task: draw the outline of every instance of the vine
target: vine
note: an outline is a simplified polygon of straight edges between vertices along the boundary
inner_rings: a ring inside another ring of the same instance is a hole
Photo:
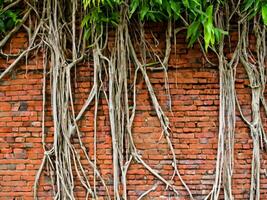
[[[165,81],[165,88],[171,103],[171,97],[169,91],[167,72],[172,40],[181,29],[186,29],[188,46],[191,47],[198,42],[208,63],[207,54],[211,51],[217,55],[220,85],[219,124],[217,159],[215,171],[215,180],[211,191],[205,199],[218,200],[223,184],[224,198],[228,200],[234,199],[232,192],[232,178],[234,167],[234,142],[236,107],[249,128],[253,144],[253,152],[251,172],[251,179],[250,200],[260,199],[260,150],[266,149],[267,140],[263,127],[260,111],[261,104],[267,113],[267,106],[264,96],[266,80],[265,64],[266,52],[265,34],[267,22],[267,2],[259,0],[232,1],[222,0],[205,1],[197,0],[133,0],[129,1],[119,0],[83,0],[82,4],[76,0],[67,3],[62,0],[26,1],[17,0],[9,3],[0,0],[0,33],[5,35],[0,42],[0,47],[3,48],[12,35],[24,27],[29,36],[29,46],[18,55],[7,55],[2,52],[2,56],[13,56],[17,59],[0,74],[0,80],[13,70],[20,60],[26,59],[31,52],[41,50],[44,55],[43,86],[42,141],[44,156],[36,177],[34,185],[34,198],[38,200],[38,185],[42,172],[46,169],[51,178],[54,194],[54,199],[75,199],[75,174],[86,191],[86,199],[98,199],[97,181],[101,182],[105,189],[107,199],[127,199],[127,170],[134,160],[141,164],[160,181],[166,185],[166,190],[172,191],[177,198],[180,194],[172,180],[177,176],[188,193],[189,199],[194,199],[193,195],[179,172],[179,168],[175,152],[171,139],[170,122],[159,102],[146,70],[162,70]],[[138,74],[142,76],[146,85],[154,109],[161,125],[162,131],[172,156],[173,176],[168,179],[162,176],[143,159],[135,144],[132,134],[132,128],[136,110],[136,83]],[[97,120],[99,99],[100,93],[104,95],[109,107],[110,132],[112,140],[113,178],[113,198],[98,168],[97,157]],[[91,59],[93,66],[93,85],[84,104],[80,110],[75,110],[71,75],[75,67],[86,59]],[[248,76],[252,93],[251,108],[252,114],[250,120],[244,116],[235,91],[236,68],[241,63]],[[156,54],[146,41],[144,23],[166,21],[166,44],[164,56]],[[78,123],[86,111],[94,103],[94,151],[93,161],[89,157],[88,152],[82,141]],[[45,122],[46,90],[48,86],[51,91],[51,101],[54,131],[52,147],[45,142]],[[238,41],[234,47],[226,41],[231,39],[231,33],[233,25],[237,25]],[[110,30],[115,33],[114,44],[111,50],[107,51],[108,43],[113,39],[109,37]],[[93,186],[85,169],[89,166],[94,173]],[[249,37],[252,33],[256,38],[256,44],[252,49],[249,43]],[[142,194],[139,199],[144,197],[157,188],[158,181],[153,187]],[[14,9],[19,4],[23,5],[26,10],[19,14]],[[79,147],[75,146],[72,141],[74,137],[78,137]],[[230,47],[232,57],[228,59],[226,47]],[[80,150],[88,163],[81,163]],[[140,28],[136,31],[131,31],[131,23]],[[104,83],[108,83],[108,92],[103,88]],[[137,33],[141,40],[136,46]],[[49,78],[51,83],[46,85]]]

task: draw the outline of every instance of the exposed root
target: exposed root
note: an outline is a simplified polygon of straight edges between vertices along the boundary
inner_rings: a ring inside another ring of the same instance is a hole
[[[114,45],[110,52],[106,51],[109,40],[108,32],[110,27],[97,24],[93,24],[91,28],[91,49],[86,48],[87,43],[85,40],[83,28],[77,33],[77,24],[81,23],[82,14],[78,15],[79,2],[75,0],[68,4],[62,0],[45,0],[39,4],[26,1],[27,9],[19,25],[13,28],[4,39],[0,41],[1,50],[14,33],[24,26],[29,36],[29,47],[17,56],[14,62],[1,73],[0,79],[10,73],[19,62],[25,58],[27,62],[29,52],[36,51],[42,48],[44,55],[43,84],[42,143],[44,154],[40,167],[36,175],[34,185],[34,198],[38,200],[38,186],[42,172],[46,169],[50,176],[54,194],[54,199],[64,200],[76,198],[74,190],[76,184],[74,178],[78,178],[86,193],[85,199],[98,199],[98,180],[105,187],[107,199],[112,199],[110,192],[98,168],[97,157],[97,121],[100,93],[104,94],[108,104],[112,143],[113,179],[113,198],[126,200],[128,196],[127,185],[127,172],[132,162],[137,161],[160,181],[166,185],[166,189],[172,190],[176,196],[181,195],[172,180],[177,176],[188,193],[191,200],[195,198],[179,172],[177,159],[171,139],[170,122],[159,102],[146,70],[156,71],[162,69],[165,82],[165,87],[169,100],[169,107],[171,111],[171,99],[167,74],[169,58],[171,54],[171,37],[184,28],[173,30],[171,20],[168,22],[165,41],[167,45],[162,59],[157,53],[151,53],[145,40],[144,24],[139,23],[141,39],[141,55],[137,54],[133,44],[132,36],[129,30],[128,7],[127,3],[119,5],[119,23],[112,29],[115,33]],[[260,151],[267,148],[267,139],[264,130],[259,108],[262,104],[267,115],[267,104],[264,97],[264,93],[266,81],[265,60],[266,55],[265,32],[265,27],[259,25],[259,17],[254,17],[253,33],[257,39],[254,52],[249,46],[249,26],[248,13],[242,13],[239,8],[240,0],[236,3],[232,1],[233,9],[228,5],[224,10],[220,10],[219,2],[215,12],[215,25],[224,30],[230,30],[230,22],[234,15],[239,16],[239,41],[235,48],[232,58],[228,60],[224,48],[225,37],[220,38],[219,49],[212,49],[218,57],[220,86],[220,100],[218,144],[215,181],[211,191],[206,199],[218,200],[222,185],[224,189],[224,199],[233,200],[232,187],[232,178],[234,166],[235,105],[239,110],[242,118],[249,127],[253,145],[253,151],[251,177],[250,200],[260,199]],[[168,180],[150,166],[141,156],[135,144],[132,133],[133,122],[135,117],[137,92],[136,85],[138,73],[143,77],[169,149],[172,157],[173,176]],[[74,83],[71,77],[76,66],[90,56],[93,58],[93,85],[84,104],[80,110],[75,110],[72,87]],[[252,93],[251,112],[251,120],[247,119],[242,112],[235,90],[235,74],[239,60],[244,67],[248,76]],[[87,110],[94,102],[94,107],[93,160],[90,159],[88,151],[83,143],[78,123],[82,118]],[[54,127],[52,147],[46,144],[45,122],[46,90],[50,86],[51,91],[51,99],[53,123]],[[141,199],[157,188],[158,181],[153,187],[143,193],[138,199]],[[36,26],[32,35],[31,27],[32,13],[35,13]],[[215,65],[209,59],[199,39],[200,47],[208,63]],[[22,0],[18,0],[3,9],[8,9],[18,4]],[[88,169],[93,169],[93,182],[88,175]],[[75,146],[72,141],[73,137],[78,139],[79,147]],[[103,88],[104,83],[108,83],[108,92]],[[48,75],[50,75],[50,84],[47,84]],[[187,27],[186,18],[181,17]],[[87,163],[83,164],[80,159],[85,159]],[[26,26],[27,19],[30,25]],[[6,53],[1,56],[10,56]],[[147,64],[147,60],[153,61]],[[82,150],[82,156],[78,151]]]

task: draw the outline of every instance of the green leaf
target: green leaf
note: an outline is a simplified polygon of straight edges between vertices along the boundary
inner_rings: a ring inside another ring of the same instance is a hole
[[[86,29],[84,33],[84,37],[85,39],[89,39],[91,34],[91,29]]]
[[[179,3],[173,0],[170,1],[171,8],[176,15],[179,16],[180,16],[180,10],[181,8]]]
[[[262,18],[265,25],[267,25],[267,3],[263,5],[262,8],[262,13],[261,11],[262,15]]]
[[[186,8],[190,8],[190,5],[188,0],[183,0],[183,3]]]
[[[228,32],[218,28],[215,29],[220,32],[220,33],[224,35],[228,35]]]
[[[216,40],[218,43],[221,39],[222,35],[228,35],[228,32],[218,28],[214,28],[215,41]]]
[[[215,42],[215,40],[214,31],[212,29],[211,34],[210,42],[211,46],[214,46]]]
[[[110,0],[106,0],[108,4],[110,7],[111,8],[113,8],[113,6]],[[113,4],[114,4],[114,3],[113,2]]]
[[[162,0],[156,0],[154,1],[160,5],[162,5]],[[153,2],[153,1],[152,0],[152,2]]]
[[[201,4],[200,0],[193,0],[194,4],[197,6],[201,6]]]
[[[5,12],[7,16],[10,16],[8,17],[12,18],[12,19],[15,23],[17,19],[17,14],[9,10]]]
[[[141,8],[140,13],[140,17],[141,21],[143,21],[146,15],[149,10],[149,7],[146,5],[145,5]]]
[[[212,24],[211,24],[207,22],[207,23],[204,24],[204,36],[205,48],[206,52],[207,50],[212,38],[212,28],[213,28]]]
[[[147,15],[148,18],[155,22],[157,21],[156,18],[155,14],[152,12],[148,12]]]
[[[204,23],[203,22],[204,31],[204,35],[205,49],[207,52],[208,47],[210,44],[213,45],[215,41],[214,35],[213,24],[213,6],[211,5],[207,8],[206,13],[207,17]]]
[[[172,15],[172,9],[170,4],[168,0],[163,0],[163,4],[162,4],[164,9],[167,11],[169,17],[173,16]]]
[[[199,31],[200,30],[198,30],[200,26],[200,23],[197,19],[197,21],[195,21],[188,27],[187,32],[187,39],[188,39],[194,34]]]
[[[190,39],[188,45],[190,47],[194,46],[193,45],[196,41],[200,35],[201,32],[200,27],[201,29],[200,24],[201,24],[199,20],[194,21],[188,28],[187,31],[187,40]]]
[[[244,11],[248,10],[248,7],[249,9],[252,5],[254,1],[255,0],[245,0],[244,3],[244,10],[243,8]]]
[[[130,9],[128,10],[130,10],[130,14],[129,18],[131,18],[132,14],[133,15],[140,3],[139,0],[132,0],[130,5]]]
[[[88,24],[88,23],[91,18],[91,14],[87,14],[83,19],[81,25],[83,27],[87,26],[86,27],[89,25]]]
[[[85,10],[87,7],[90,7],[91,0],[83,0],[83,5]]]
[[[200,35],[200,33],[202,32],[198,31],[192,35],[188,44],[189,48],[190,46],[191,48],[196,41]]]
[[[206,13],[207,17],[210,19],[211,18],[212,19],[213,10],[213,6],[211,5],[207,8]]]

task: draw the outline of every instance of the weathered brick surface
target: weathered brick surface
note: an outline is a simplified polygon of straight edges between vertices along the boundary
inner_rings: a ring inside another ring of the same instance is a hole
[[[178,162],[178,167],[183,178],[188,185],[196,199],[202,199],[210,192],[214,180],[217,146],[219,98],[218,67],[209,67],[198,48],[188,49],[183,35],[177,35],[176,47],[173,47],[168,74],[171,98],[170,102],[164,88],[164,78],[162,72],[149,72],[149,76],[161,105],[168,115],[172,132],[171,136]],[[32,189],[35,175],[43,158],[43,151],[41,141],[42,87],[42,60],[40,56],[29,60],[29,64],[21,63],[13,73],[0,82],[0,199],[33,199]],[[167,179],[172,176],[171,153],[164,138],[161,134],[161,128],[154,111],[144,82],[141,77],[137,83],[137,110],[133,130],[133,135],[136,145],[145,161]],[[237,111],[237,118],[235,140],[235,164],[233,180],[233,192],[236,199],[248,199],[250,186],[250,174],[252,151],[252,143],[248,129]],[[97,148],[98,166],[110,189],[112,188],[112,154],[107,102],[102,97],[99,104],[97,136]],[[158,181],[141,165],[135,162],[129,167],[128,178],[128,194],[131,199],[135,199],[154,185]],[[86,99],[92,85],[92,66],[87,66],[77,66],[76,82],[74,89],[75,109],[80,109]],[[236,89],[244,114],[249,117],[250,113],[250,91],[247,86],[248,82],[244,71],[240,65],[237,70]],[[94,109],[92,105],[79,123],[83,141],[93,160],[93,117]],[[46,142],[50,144],[53,140],[53,126],[51,114],[49,91],[48,87],[46,106]],[[44,171],[42,176],[39,191],[40,199],[51,199],[52,189],[49,179]],[[266,154],[262,152],[261,181],[261,199],[267,199]],[[173,195],[172,191],[165,190],[165,186],[160,183],[157,189],[148,195],[153,199],[165,199]],[[19,34],[11,43],[7,50],[11,48],[14,53],[25,45],[25,38],[23,34]],[[187,193],[179,180],[176,177],[174,181],[182,195],[179,199],[188,199]],[[75,189],[77,198],[83,199],[85,193],[77,180],[78,185]],[[0,59],[1,69],[5,68],[12,60]],[[103,188],[100,184],[98,188],[100,196],[105,194]],[[88,176],[92,178],[92,169],[88,168]],[[147,39],[153,43],[152,35],[147,35]],[[161,44],[157,47],[159,51],[165,46]],[[172,112],[167,109],[171,102]],[[157,33],[158,38],[165,35]],[[77,143],[77,138],[73,138],[73,142]],[[265,123],[266,116],[262,115]]]

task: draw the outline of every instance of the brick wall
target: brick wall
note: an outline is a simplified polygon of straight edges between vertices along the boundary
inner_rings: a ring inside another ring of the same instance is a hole
[[[219,98],[218,69],[207,64],[198,47],[188,49],[185,40],[184,34],[179,34],[177,38],[176,48],[173,44],[168,74],[172,105],[172,112],[168,111],[169,102],[164,87],[164,80],[162,72],[149,72],[149,76],[161,105],[168,115],[172,132],[171,137],[175,150],[181,175],[196,199],[202,199],[210,192],[214,179],[217,145]],[[23,61],[17,66],[16,70],[0,82],[0,199],[33,199],[32,189],[35,175],[43,158],[43,151],[41,141],[42,87],[42,55],[33,55],[26,66]],[[161,128],[154,111],[143,79],[139,77],[137,84],[138,89],[137,100],[137,110],[133,128],[134,140],[144,160],[164,177],[168,179],[172,176],[171,153],[168,149],[166,141],[161,135]],[[235,199],[249,199],[250,174],[252,151],[252,142],[249,136],[249,131],[237,112],[237,118],[235,140],[235,163],[233,179],[233,192]],[[97,148],[98,166],[111,191],[112,188],[112,159],[111,142],[107,102],[101,97],[99,106],[97,136]],[[144,192],[152,187],[158,181],[141,165],[134,161],[128,171],[128,191],[129,199],[136,199]],[[81,108],[86,99],[92,85],[92,67],[84,64],[76,68],[76,83],[74,87],[75,97],[75,106],[77,110]],[[242,67],[238,65],[236,87],[238,96],[245,115],[250,116],[250,91],[247,86],[248,82],[246,75]],[[83,141],[89,152],[93,159],[93,117],[94,109],[92,105],[79,123]],[[49,89],[47,87],[46,116],[46,142],[50,144],[53,140],[52,131],[53,127],[50,104]],[[45,171],[42,175],[39,190],[40,199],[51,199],[52,193],[52,187]],[[6,52],[17,52],[26,45],[27,41],[24,34],[20,33],[7,46]],[[267,199],[266,153],[262,153],[261,180],[261,199]],[[157,189],[148,195],[146,199],[166,199],[174,194],[170,190],[165,190],[165,186],[160,181]],[[181,195],[179,199],[188,199],[187,193],[179,180],[175,179],[175,184],[178,188]],[[84,199],[84,190],[78,182],[75,191],[78,199]],[[4,69],[13,59],[1,59],[0,60],[0,68]],[[164,42],[164,33],[156,31],[157,36]],[[98,190],[100,196],[105,194],[103,188],[99,183]],[[164,43],[157,46],[158,52],[163,51]],[[88,175],[92,181],[92,169],[88,168]],[[148,33],[148,38],[153,45],[153,37]],[[77,142],[77,138],[73,138],[73,143]],[[267,117],[263,116],[265,122]]]

